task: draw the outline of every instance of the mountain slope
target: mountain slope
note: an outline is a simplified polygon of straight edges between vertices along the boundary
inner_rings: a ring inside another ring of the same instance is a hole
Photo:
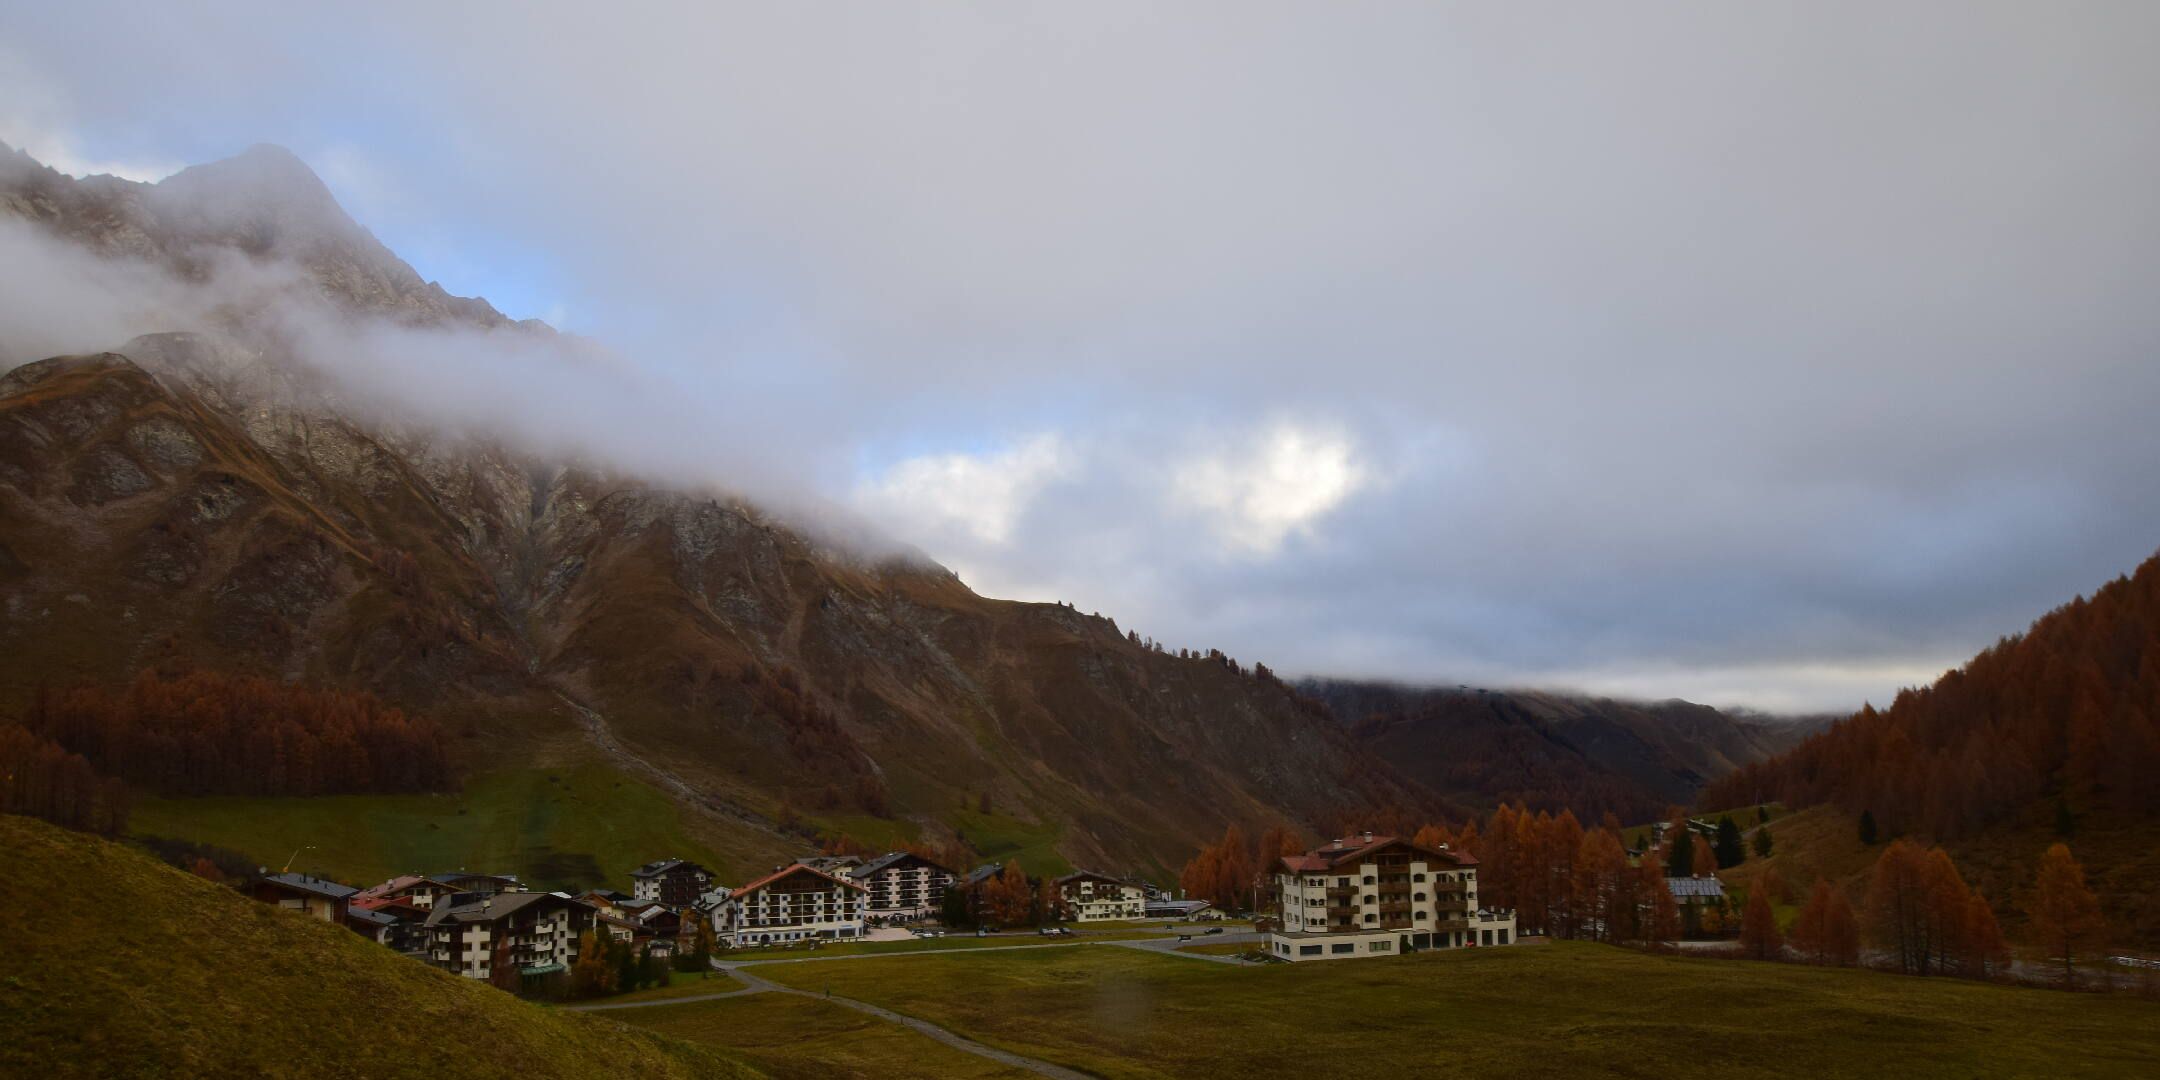
[[[216,1075],[583,1077],[607,1074],[677,1077],[753,1076],[756,1072],[703,1050],[587,1015],[553,1011],[405,958],[344,929],[258,903],[118,845],[18,817],[0,815],[0,953],[16,959],[0,982],[0,1074],[50,1077]]]
[[[1906,832],[1946,842],[1955,855],[1982,868],[1989,894],[2002,898],[2029,883],[2032,862],[2064,830],[2119,926],[2151,941],[2160,935],[2160,728],[2160,555],[2134,571],[2041,617],[2023,634],[2003,639],[1929,687],[1903,690],[1885,711],[1868,707],[1777,756],[1741,769],[1704,789],[1705,806],[1734,806],[1775,799],[1795,805],[1831,804],[1854,816],[1869,811],[1887,836]]]
[[[1809,725],[1807,720],[1757,720],[1682,701],[1635,703],[1541,692],[1407,686],[1372,682],[1310,679],[1299,688],[1328,704],[1360,741],[1422,785],[1476,807],[1512,802],[1556,811],[1564,806],[1592,823],[1608,811],[1624,821],[1655,820],[1668,806],[1689,804],[1704,783],[1792,744]]]
[[[926,560],[839,550],[729,497],[671,489],[527,448],[367,420],[283,329],[295,307],[316,321],[353,320],[545,335],[546,328],[507,323],[483,302],[445,299],[350,220],[290,154],[263,149],[151,185],[71,180],[16,157],[0,174],[0,208],[85,248],[149,262],[179,276],[241,262],[308,283],[299,298],[281,285],[104,353],[40,360],[0,377],[0,716],[48,682],[124,680],[143,666],[227,668],[365,689],[446,722],[470,770],[599,757],[676,796],[748,854],[740,872],[799,848],[811,831],[851,831],[876,842],[965,840],[986,855],[1027,849],[1044,860],[1159,873],[1229,824],[1291,823],[1318,832],[1371,807],[1436,805],[1284,686],[1211,660],[1171,657],[1068,607],[984,599]]]

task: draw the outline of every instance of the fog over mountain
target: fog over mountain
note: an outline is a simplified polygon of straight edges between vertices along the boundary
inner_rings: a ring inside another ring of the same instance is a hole
[[[1286,671],[1830,710],[1888,696],[2148,555],[2160,540],[2159,183],[2160,7],[2005,3],[1295,6],[859,7],[840,22],[764,6],[380,5],[316,16],[249,2],[108,13],[98,3],[0,10],[0,138],[65,171],[152,179],[265,142],[290,147],[366,227],[448,290],[557,327],[415,336],[396,327],[315,337],[312,356],[381,408],[439,424],[508,434],[686,483],[850,510],[992,595],[1068,600],[1176,646],[1212,647]],[[279,296],[286,285],[207,266],[181,289],[62,252],[12,228],[0,236],[0,362],[112,347],[150,326],[108,296],[189,309],[214,285]]]

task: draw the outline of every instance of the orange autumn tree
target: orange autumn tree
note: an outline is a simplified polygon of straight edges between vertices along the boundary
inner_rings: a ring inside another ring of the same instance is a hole
[[[1769,892],[1759,884],[1752,889],[1743,914],[1740,942],[1745,955],[1752,959],[1769,961],[1783,958],[1783,942],[1769,897]]]
[[[1180,887],[1187,897],[1205,900],[1223,910],[1242,910],[1251,900],[1257,876],[1254,860],[1243,831],[1233,824],[1216,843],[1204,848],[1187,863],[1180,874]],[[1275,841],[1279,848],[1285,841],[1279,834]]]
[[[1790,945],[1805,961],[1816,964],[1851,964],[1857,961],[1858,937],[1851,906],[1842,893],[1819,878],[1795,920],[1790,938]]]
[[[2024,905],[2035,935],[2047,948],[2049,960],[2060,960],[2066,985],[2074,982],[2074,958],[2103,932],[2106,927],[2096,898],[2086,884],[2083,870],[2064,843],[2056,842],[2044,853],[2039,864],[2035,885]]]
[[[1000,873],[983,881],[979,887],[980,910],[989,921],[1008,926],[1020,925],[1029,921],[1036,900],[1034,889],[1018,861],[1014,860],[1006,863]]]
[[[1573,885],[1572,911],[1584,935],[1591,940],[1613,942],[1634,938],[1637,932],[1635,893],[1637,878],[1628,865],[1626,851],[1615,832],[1602,827],[1583,836],[1574,860],[1575,879]]]

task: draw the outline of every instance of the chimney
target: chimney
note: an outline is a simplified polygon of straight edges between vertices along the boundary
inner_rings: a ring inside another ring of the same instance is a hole
[[[1373,840],[1373,833],[1368,830],[1361,833],[1361,838],[1362,842],[1369,843]]]

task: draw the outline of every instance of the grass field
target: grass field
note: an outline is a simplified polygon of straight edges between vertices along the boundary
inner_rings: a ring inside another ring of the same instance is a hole
[[[626,1011],[620,1014],[627,1022],[661,1033],[723,1049],[782,1080],[822,1080],[837,1077],[889,1080],[911,1077],[946,1077],[967,1080],[1028,1077],[1033,1075],[960,1051],[898,1025],[837,1005],[793,995],[765,993],[724,1000]]]
[[[345,929],[264,904],[165,865],[138,851],[18,817],[0,816],[0,969],[0,1076],[80,1077],[307,1076],[334,1077],[721,1077],[755,1075],[732,1058],[597,1017],[547,1009],[402,957]]]
[[[1027,873],[1034,876],[1060,876],[1073,871],[1072,865],[1055,849],[1061,835],[1061,829],[1054,824],[1030,824],[999,814],[985,814],[972,810],[957,810],[947,815],[947,822],[963,836],[984,862],[1019,861]]]
[[[669,985],[606,997],[601,1003],[625,1003],[641,1001],[665,1000],[725,993],[741,989],[741,985],[721,972],[691,972],[671,971]]]
[[[460,794],[254,798],[144,799],[132,812],[131,827],[137,835],[178,837],[230,847],[275,870],[304,845],[293,866],[357,885],[369,885],[402,873],[473,869],[516,874],[534,887],[573,890],[602,885],[627,890],[630,870],[652,859],[675,856],[694,859],[727,874],[731,863],[696,839],[678,806],[659,790],[606,765],[589,763],[559,768],[495,772],[470,778]]]
[[[1079,948],[759,968],[765,978],[881,1004],[1008,1050],[1112,1077],[1335,1076],[1349,1047],[1366,1075],[1595,1076],[2150,1076],[2160,1056],[2160,1006],[2152,1002],[1853,971],[1650,955],[1590,944],[1559,944],[1305,965],[1231,967],[1113,948]]]

